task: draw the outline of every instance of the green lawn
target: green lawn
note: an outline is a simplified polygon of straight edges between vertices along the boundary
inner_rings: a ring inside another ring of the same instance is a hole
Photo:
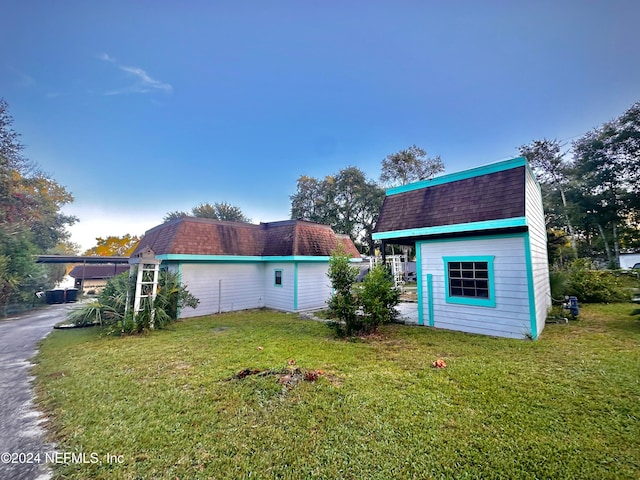
[[[58,466],[58,478],[192,479],[197,478],[421,478],[640,478],[640,309],[632,304],[582,307],[580,320],[567,325],[548,325],[538,342],[511,340],[397,325],[386,326],[379,337],[350,341],[334,339],[326,325],[271,311],[242,312],[189,320],[148,336],[119,338],[102,336],[99,329],[55,331],[44,341],[36,368],[39,400],[52,417],[51,426],[60,451],[121,455],[124,462]],[[318,381],[284,387],[273,374],[228,380],[244,368],[283,369],[291,358],[300,368],[325,372]],[[449,366],[443,369],[430,368],[435,358],[443,358]]]

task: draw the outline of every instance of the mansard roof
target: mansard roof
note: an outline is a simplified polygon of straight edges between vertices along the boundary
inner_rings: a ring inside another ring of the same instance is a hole
[[[394,188],[388,190],[374,232],[374,238],[390,238],[387,232],[407,232],[409,236],[415,236],[420,233],[446,231],[449,226],[471,224],[470,231],[474,225],[489,226],[496,220],[496,225],[507,225],[509,219],[519,219],[525,216],[526,159],[521,157],[515,159],[486,166]]]
[[[132,256],[136,255],[145,248],[150,247],[156,255],[175,254],[221,256],[253,256],[257,257],[282,256],[328,256],[341,245],[348,255],[354,258],[359,258],[359,253],[349,236],[336,234],[329,226],[300,220],[291,220],[256,224],[222,221],[192,217],[183,217],[158,226],[146,232]]]

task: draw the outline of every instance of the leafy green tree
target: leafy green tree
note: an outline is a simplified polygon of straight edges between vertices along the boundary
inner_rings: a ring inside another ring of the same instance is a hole
[[[319,179],[302,175],[297,179],[296,193],[290,196],[291,202],[291,219],[302,219],[318,223],[331,225],[334,221],[334,217],[330,205],[332,202],[332,185],[334,182],[334,177],[328,176],[323,179]]]
[[[575,235],[571,217],[572,213],[567,200],[566,189],[570,188],[571,172],[569,163],[564,159],[568,151],[562,151],[563,147],[558,140],[543,139],[534,141],[526,145],[522,145],[519,149],[520,154],[526,157],[542,187],[547,223],[552,227],[566,229],[575,255],[576,249]]]
[[[226,202],[216,202],[212,204],[207,202],[199,204],[193,207],[190,214],[183,211],[174,211],[167,213],[163,219],[163,224],[179,218],[190,216],[202,218],[207,218],[216,220],[249,223],[252,221],[246,217],[240,208]]]
[[[635,104],[620,117],[586,133],[573,143],[575,176],[579,179],[580,197],[584,205],[589,207],[583,209],[595,224],[603,242],[609,263],[612,267],[619,265],[620,242],[620,229],[629,225],[629,219],[637,218],[640,210],[640,175],[639,171],[640,163],[640,102]]]
[[[389,155],[382,162],[382,172],[380,178],[382,184],[391,186],[404,185],[417,181],[431,178],[437,174],[443,172],[445,168],[440,156],[429,158],[425,150],[414,145]]]
[[[166,214],[163,218],[163,223],[167,223],[174,220],[181,218],[190,216],[188,212],[182,211],[171,211]]]
[[[77,219],[62,213],[61,208],[72,201],[73,197],[67,190],[37,168],[36,164],[25,158],[22,153],[24,147],[19,141],[19,134],[12,129],[13,120],[8,111],[8,104],[0,98],[0,306],[10,303],[30,303],[35,290],[53,286],[53,279],[47,275],[47,270],[40,265],[35,265],[35,255],[51,252],[60,242],[65,241],[70,237],[66,227],[73,224]]]
[[[338,233],[347,234],[355,241],[362,241],[368,244],[370,251],[374,249],[373,241],[371,237],[385,194],[384,190],[374,182],[367,179],[364,173],[359,168],[351,166],[340,170],[337,174],[328,176],[321,180],[301,175],[298,180],[296,193],[290,196],[291,202],[291,218],[311,221],[330,225]]]

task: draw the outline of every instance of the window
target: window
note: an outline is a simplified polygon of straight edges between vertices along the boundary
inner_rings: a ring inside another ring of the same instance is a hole
[[[280,269],[276,269],[274,272],[274,286],[278,286],[282,287],[282,277],[283,271]]]
[[[446,302],[480,306],[495,307],[494,279],[493,270],[493,256],[483,256],[479,257],[444,257],[446,285]]]

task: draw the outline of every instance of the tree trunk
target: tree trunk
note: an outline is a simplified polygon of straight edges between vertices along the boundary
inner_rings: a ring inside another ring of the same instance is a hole
[[[618,238],[617,224],[615,223],[614,222],[613,229],[613,235],[614,257],[614,267],[616,268],[620,268],[620,263],[619,258],[620,254],[620,250]]]
[[[607,260],[610,264],[612,261],[611,251],[605,235],[604,229],[600,223],[597,223],[598,228],[604,243],[605,248],[607,256]]]
[[[577,250],[575,238],[572,225],[567,210],[567,203],[565,194],[563,189],[560,186],[559,188],[563,205],[565,218],[569,232],[571,245],[573,251],[574,257],[577,257]]]

